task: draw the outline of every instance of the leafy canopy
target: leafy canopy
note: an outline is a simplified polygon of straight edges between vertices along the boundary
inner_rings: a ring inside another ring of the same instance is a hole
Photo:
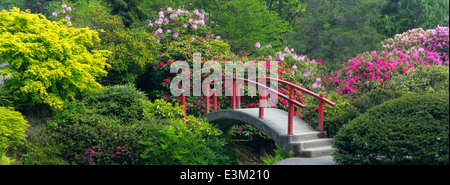
[[[268,11],[263,3],[258,0],[245,0],[227,1],[219,0],[214,3],[209,11],[211,15],[211,21],[213,32],[217,35],[221,35],[223,39],[229,43],[234,52],[239,52],[246,51],[253,48],[253,47],[256,42],[269,43],[275,47],[280,47],[284,41],[285,35],[291,31],[289,25],[278,17],[277,13]]]
[[[5,81],[6,91],[20,101],[30,103],[31,105],[42,104],[47,104],[53,109],[61,109],[65,103],[94,90],[101,88],[100,84],[96,82],[96,78],[106,75],[105,66],[107,65],[105,57],[111,52],[104,50],[95,50],[89,51],[85,46],[92,46],[94,41],[99,41],[98,33],[87,28],[78,29],[66,26],[65,21],[55,22],[48,21],[45,16],[38,14],[32,14],[28,11],[22,12],[17,7],[9,11],[3,10],[0,15],[0,61],[8,64],[0,68],[0,77],[11,75],[10,79]]]

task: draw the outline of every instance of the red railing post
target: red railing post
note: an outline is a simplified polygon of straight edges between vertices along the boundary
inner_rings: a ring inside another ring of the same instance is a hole
[[[293,135],[293,123],[294,109],[294,105],[292,101],[293,99],[294,101],[294,88],[291,86],[289,86],[289,97],[290,101],[288,101],[288,135]]]
[[[213,95],[213,111],[217,111],[217,100],[216,91],[214,88],[213,93],[212,97]]]
[[[237,109],[241,108],[241,100],[240,87],[240,83],[236,83],[236,91],[235,89],[236,93],[236,108],[239,108]]]
[[[232,92],[233,92],[232,97],[231,105],[231,109],[235,109],[236,107],[236,78],[233,78],[233,82],[232,87],[233,85],[232,89],[233,87]]]
[[[183,111],[184,113],[183,118],[185,122],[186,120],[186,114],[187,116],[186,111],[186,104],[185,97],[182,93],[180,96],[181,104],[183,107]]]
[[[259,105],[259,118],[263,119],[264,115],[264,109],[266,101],[266,96],[263,96],[267,94],[267,92],[265,88],[264,89],[262,93],[262,95],[260,92]],[[266,80],[263,80],[263,81],[262,85],[266,86]],[[261,83],[259,80],[258,78],[258,82]],[[261,88],[263,88],[262,86]]]
[[[209,93],[210,89],[211,88],[207,87],[205,98],[205,114],[208,114],[209,113],[210,105],[210,97]]]
[[[325,95],[321,94],[320,95],[321,98],[319,98],[319,127],[320,131],[323,131],[323,120],[324,114],[323,116],[324,110],[323,110],[324,108],[323,102],[322,98],[324,98],[324,96]]]

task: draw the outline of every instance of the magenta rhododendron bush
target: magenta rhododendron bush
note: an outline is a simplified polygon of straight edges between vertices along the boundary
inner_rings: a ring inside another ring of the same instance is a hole
[[[393,38],[388,39],[384,41],[382,47],[377,51],[366,52],[358,55],[354,58],[346,62],[342,62],[342,69],[338,70],[332,70],[331,74],[327,74],[322,78],[327,84],[329,89],[340,94],[358,94],[363,93],[375,88],[386,88],[386,84],[395,76],[403,76],[408,75],[410,70],[416,70],[426,66],[435,65],[448,68],[449,64],[448,50],[449,48],[449,31],[448,27],[443,27],[437,26],[437,29],[425,30],[420,28],[410,30],[402,34],[398,34]]]

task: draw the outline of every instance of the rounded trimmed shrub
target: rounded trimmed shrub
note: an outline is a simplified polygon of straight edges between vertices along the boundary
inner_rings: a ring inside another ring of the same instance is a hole
[[[364,113],[369,109],[389,100],[395,99],[400,97],[405,93],[383,89],[374,89],[364,94],[358,98],[350,102],[350,105],[346,106],[341,109],[339,114],[332,115],[332,117],[330,120],[326,120],[325,124],[325,128],[329,133],[332,136],[336,135],[343,125],[350,123],[354,119],[360,115]]]
[[[125,125],[132,124],[137,121],[143,119],[143,110],[147,105],[148,99],[143,92],[139,91],[134,87],[129,85],[116,85],[114,86],[105,87],[100,90],[90,94],[82,99],[81,101],[84,105],[92,114],[96,114],[104,117],[104,119],[109,119],[116,120],[120,123]]]
[[[370,109],[342,127],[335,137],[335,142],[334,146],[338,149],[334,155],[334,160],[340,164],[349,165],[384,164],[449,164],[449,101],[448,96],[440,94],[415,94],[417,95],[405,96],[385,102]]]

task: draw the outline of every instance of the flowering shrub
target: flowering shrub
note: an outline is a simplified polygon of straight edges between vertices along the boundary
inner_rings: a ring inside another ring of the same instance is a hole
[[[56,17],[56,19],[60,19],[60,17],[64,17],[65,20],[67,20],[67,24],[70,25],[72,25],[70,14],[69,14],[72,10],[72,8],[64,3],[60,6],[63,8],[59,11],[54,11],[52,14],[53,17]]]
[[[170,67],[176,61],[186,61],[190,68],[193,69],[193,65],[192,61],[194,53],[200,53],[202,58],[202,63],[211,60],[219,62],[222,68],[230,61],[243,61],[250,65],[254,65],[258,61],[265,62],[267,68],[266,72],[270,71],[270,62],[276,62],[278,65],[278,75],[280,79],[286,80],[319,93],[325,89],[319,73],[320,70],[324,67],[321,60],[310,60],[306,56],[296,54],[293,49],[286,48],[282,51],[275,50],[270,44],[263,46],[259,42],[255,44],[256,53],[250,56],[244,51],[236,55],[231,52],[228,44],[213,37],[208,27],[203,24],[202,19],[202,15],[196,10],[193,15],[184,10],[173,11],[170,7],[166,10],[159,11],[159,18],[155,21],[148,20],[151,32],[153,30],[158,37],[162,46],[160,54],[153,66],[152,77],[150,78],[157,85],[154,89],[160,89],[156,98],[162,98],[169,102],[176,103],[181,101],[177,98],[170,95],[169,88],[172,79],[184,71],[174,74],[169,72]],[[295,96],[297,100],[307,105],[309,110],[295,109],[295,115],[301,118],[307,118],[311,113],[311,119],[316,118],[318,102],[312,97],[304,95],[300,92],[295,91]],[[205,96],[197,97],[189,95],[186,99],[186,107],[188,115],[194,115],[199,116],[205,114],[206,110],[204,102]],[[248,91],[251,90],[246,84],[241,86],[245,95],[241,98],[241,108],[257,108],[259,105],[258,96],[249,96]],[[223,96],[218,96],[218,109],[226,109],[230,108],[231,98]],[[268,102],[272,107],[276,107],[287,110],[287,101],[279,98],[278,105],[273,102]],[[201,71],[192,71],[188,74],[192,83],[193,81],[193,76]],[[279,92],[288,95],[287,88],[280,86]],[[250,135],[259,133],[254,128]],[[202,79],[210,74],[201,73]],[[196,29],[191,26],[197,23]],[[224,76],[224,70],[221,75]],[[234,133],[242,133],[238,131]]]
[[[191,14],[188,10],[179,9],[175,10],[170,7],[166,8],[168,9],[162,10],[158,13],[159,18],[153,21],[148,19],[149,31],[154,33],[154,34],[158,39],[158,43],[164,44],[181,36],[188,35],[195,35],[204,37],[208,39],[210,38],[215,39],[220,39],[220,36],[216,36],[212,33],[210,28],[205,25],[204,14],[200,13],[196,8]]]
[[[146,141],[152,138],[148,137],[149,132],[147,128],[148,124],[137,122],[133,124],[123,125],[116,124],[99,120],[95,120],[96,118],[88,114],[87,111],[77,107],[69,107],[65,112],[55,116],[55,119],[48,123],[48,131],[50,136],[56,141],[64,146],[62,155],[74,164],[141,164],[141,159],[139,155],[139,141]],[[121,147],[120,151],[117,147]]]
[[[233,125],[230,129],[228,133],[232,135],[233,137],[232,139],[234,140],[243,141],[252,140],[256,138],[254,137],[259,137],[263,139],[270,139],[267,135],[260,130],[253,126],[249,124],[236,124],[238,125]]]
[[[381,50],[363,53],[352,59],[347,62],[343,62],[342,70],[332,70],[331,75],[326,74],[323,79],[330,90],[343,94],[351,94],[365,92],[375,88],[386,88],[386,84],[395,76],[403,76],[408,75],[410,70],[420,68],[421,66],[438,65],[448,68],[448,27],[439,27],[432,31],[421,32],[421,29],[411,30],[401,35],[397,35],[395,39],[390,39],[386,40]],[[433,33],[433,36],[426,33]],[[418,37],[419,40],[413,40]],[[442,47],[446,50],[441,50]],[[421,38],[424,42],[420,41]]]
[[[125,146],[118,146],[114,148],[110,147],[106,148],[102,148],[97,146],[93,146],[92,148],[87,149],[84,153],[80,155],[81,160],[82,158],[82,163],[80,164],[103,165],[122,165],[133,164],[133,158],[131,153],[127,150]]]
[[[418,48],[420,47],[427,51],[436,52],[438,55],[429,58],[435,63],[439,64],[443,62],[448,66],[449,56],[448,57],[449,45],[449,27],[440,27],[438,24],[437,28],[428,30],[423,30],[422,28],[412,29],[408,31],[401,34],[397,34],[394,38],[387,39],[382,43],[382,47],[388,50],[392,50],[395,48],[398,50],[403,50],[407,51],[411,48]]]

